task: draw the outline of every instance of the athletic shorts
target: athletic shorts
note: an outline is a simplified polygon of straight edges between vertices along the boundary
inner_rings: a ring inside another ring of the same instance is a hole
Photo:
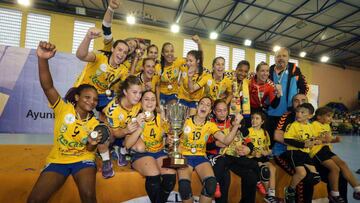
[[[313,161],[316,163],[322,164],[320,163],[322,162],[330,159],[334,156],[336,156],[336,154],[335,154],[330,150],[329,146],[325,145],[327,146],[323,146],[320,151],[316,153],[317,154],[313,157]]]
[[[194,168],[199,165],[206,162],[210,163],[208,159],[204,156],[186,156],[185,154],[184,158],[185,157],[187,161],[187,165],[188,165]]]
[[[82,169],[90,167],[96,169],[96,164],[94,161],[90,160],[86,160],[82,161],[68,164],[66,164],[50,163],[45,166],[41,173],[46,172],[55,172],[63,175],[66,177],[70,175],[74,175]]]
[[[98,94],[98,103],[96,107],[96,110],[100,112],[106,107],[109,102],[110,104],[110,102],[113,98],[113,96],[108,97],[106,94]]]
[[[305,166],[305,164],[310,165],[314,165],[311,158],[310,157],[308,153],[303,152],[299,150],[289,150],[284,153],[284,157],[293,168],[300,166]]]
[[[177,100],[177,98],[176,94],[167,95],[165,94],[160,94],[160,102],[163,106],[164,105],[167,103],[172,100]]]
[[[143,153],[131,151],[131,163],[133,163],[137,160],[143,157],[149,156],[154,158],[155,160],[161,157],[167,156],[167,153],[162,150],[161,151],[155,152],[145,152]]]
[[[197,106],[198,102],[194,101],[190,101],[192,102],[188,101],[184,100],[185,99],[180,99],[179,102],[181,104],[188,107],[189,108],[197,108]]]

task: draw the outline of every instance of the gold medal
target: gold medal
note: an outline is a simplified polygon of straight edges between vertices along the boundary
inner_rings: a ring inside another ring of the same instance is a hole
[[[93,139],[96,139],[98,136],[98,132],[97,131],[93,131],[90,133],[90,137]]]
[[[105,92],[106,96],[110,97],[112,94],[111,90],[107,89]]]
[[[172,85],[170,84],[166,87],[170,90],[173,89]]]
[[[196,148],[191,148],[191,153],[194,154],[197,152]]]

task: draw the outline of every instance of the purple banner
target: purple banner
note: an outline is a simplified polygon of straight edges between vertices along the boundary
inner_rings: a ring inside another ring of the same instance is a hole
[[[51,134],[53,130],[53,112],[48,106],[47,100],[41,88],[38,76],[38,70],[36,50],[4,46],[0,46],[0,133],[22,133]],[[53,78],[55,87],[63,97],[73,84],[76,78],[84,67],[85,64],[76,58],[75,55],[58,52],[49,62],[50,68]]]

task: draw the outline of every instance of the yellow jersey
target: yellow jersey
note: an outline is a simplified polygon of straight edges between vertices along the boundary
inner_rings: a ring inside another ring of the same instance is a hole
[[[212,82],[207,86],[208,88],[208,94],[213,101],[217,100],[218,99],[226,99],[227,96],[233,94],[232,82],[231,78],[224,74],[223,78],[219,81],[216,81],[211,75]]]
[[[333,137],[331,132],[331,128],[329,124],[323,124],[317,121],[315,121],[311,123],[314,134],[315,139],[316,138],[324,136],[325,133],[330,133],[330,136]],[[329,146],[330,149],[332,149],[332,144],[328,143],[324,144],[318,145],[312,147],[310,153],[310,157],[314,157],[322,148],[324,146]]]
[[[160,84],[160,93],[167,95],[177,94],[178,92],[178,82],[179,76],[181,69],[186,62],[186,60],[182,58],[178,58],[169,66],[165,66],[162,72],[161,71]]]
[[[73,87],[77,87],[82,84],[89,84],[95,87],[100,95],[105,93],[105,92],[110,86],[112,82],[119,78],[123,80],[128,76],[128,72],[124,65],[120,65],[119,67],[115,67],[111,66],[108,62],[109,58],[105,53],[95,53],[96,58],[94,62],[88,62],[81,74],[78,77]]]
[[[203,72],[200,77],[197,73],[192,78],[193,84],[198,84],[200,88],[196,91],[192,93],[189,92],[188,82],[189,80],[187,73],[188,73],[188,69],[189,68],[185,67],[182,69],[178,97],[180,99],[182,99],[190,102],[194,101],[198,102],[205,94],[205,90],[206,86],[208,86],[212,85],[213,81],[211,75],[204,72]]]
[[[296,121],[288,125],[286,131],[284,135],[284,139],[293,139],[301,142],[305,142],[305,141],[314,137],[314,136],[311,123],[303,124]],[[308,153],[310,152],[310,148],[299,148],[292,146],[288,145],[287,148],[287,150],[298,150]]]
[[[99,124],[99,121],[92,115],[88,118],[84,120],[79,119],[73,105],[64,101],[59,97],[54,105],[50,106],[54,111],[55,116],[54,131],[54,144],[46,160],[47,164],[52,163],[67,164],[82,161],[88,160],[95,161],[95,150],[92,152],[87,150],[86,146],[89,133]]]
[[[264,150],[269,150],[270,144],[270,139],[268,133],[266,133],[264,129],[255,129],[251,127],[251,128],[247,129],[249,130],[248,138],[252,139],[251,140],[251,142],[254,146],[253,152],[256,153],[260,153]],[[254,156],[250,155],[247,157],[251,158]]]
[[[164,141],[163,137],[164,131],[163,125],[164,125],[163,121],[161,119],[160,114],[157,114],[156,118],[153,119],[149,121],[146,121],[144,127],[141,137],[145,144],[146,150],[148,152],[150,152],[154,153],[159,151],[163,149],[164,145]]]
[[[202,125],[198,125],[194,124],[193,117],[191,117],[186,120],[184,124],[183,133],[180,138],[180,150],[183,155],[188,155],[205,156],[206,154],[206,143],[209,137],[209,136],[214,135],[217,131],[221,131],[220,130],[215,123],[208,121],[207,121]]]
[[[158,75],[153,75],[153,76],[150,83],[151,84],[150,86],[146,86],[142,78],[141,78],[143,74],[143,72],[140,72],[137,76],[140,80],[142,87],[143,91],[151,90],[151,92],[152,90],[155,94],[156,88],[159,84],[160,79]]]
[[[134,118],[136,118],[141,108],[141,104],[140,102],[132,107],[132,109],[128,110],[121,106],[120,102],[118,102],[118,98],[116,96],[103,110],[104,113],[106,117],[108,123],[110,127],[115,128],[126,128],[128,123]]]

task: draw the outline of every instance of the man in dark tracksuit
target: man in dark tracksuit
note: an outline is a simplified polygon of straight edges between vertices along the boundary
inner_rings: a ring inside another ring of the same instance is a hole
[[[289,63],[289,57],[290,53],[287,48],[282,48],[277,52],[275,54],[275,60],[276,64],[270,67],[270,75],[269,77],[274,83],[277,88],[282,90],[282,94],[279,104],[275,109],[270,106],[267,112],[268,116],[268,121],[266,125],[266,128],[270,135],[272,144],[273,145],[274,132],[276,128],[278,122],[280,118],[284,113],[288,111],[288,108],[292,106],[292,99],[297,93],[306,94],[308,90],[307,84],[304,77],[301,72],[299,68],[293,63]]]

